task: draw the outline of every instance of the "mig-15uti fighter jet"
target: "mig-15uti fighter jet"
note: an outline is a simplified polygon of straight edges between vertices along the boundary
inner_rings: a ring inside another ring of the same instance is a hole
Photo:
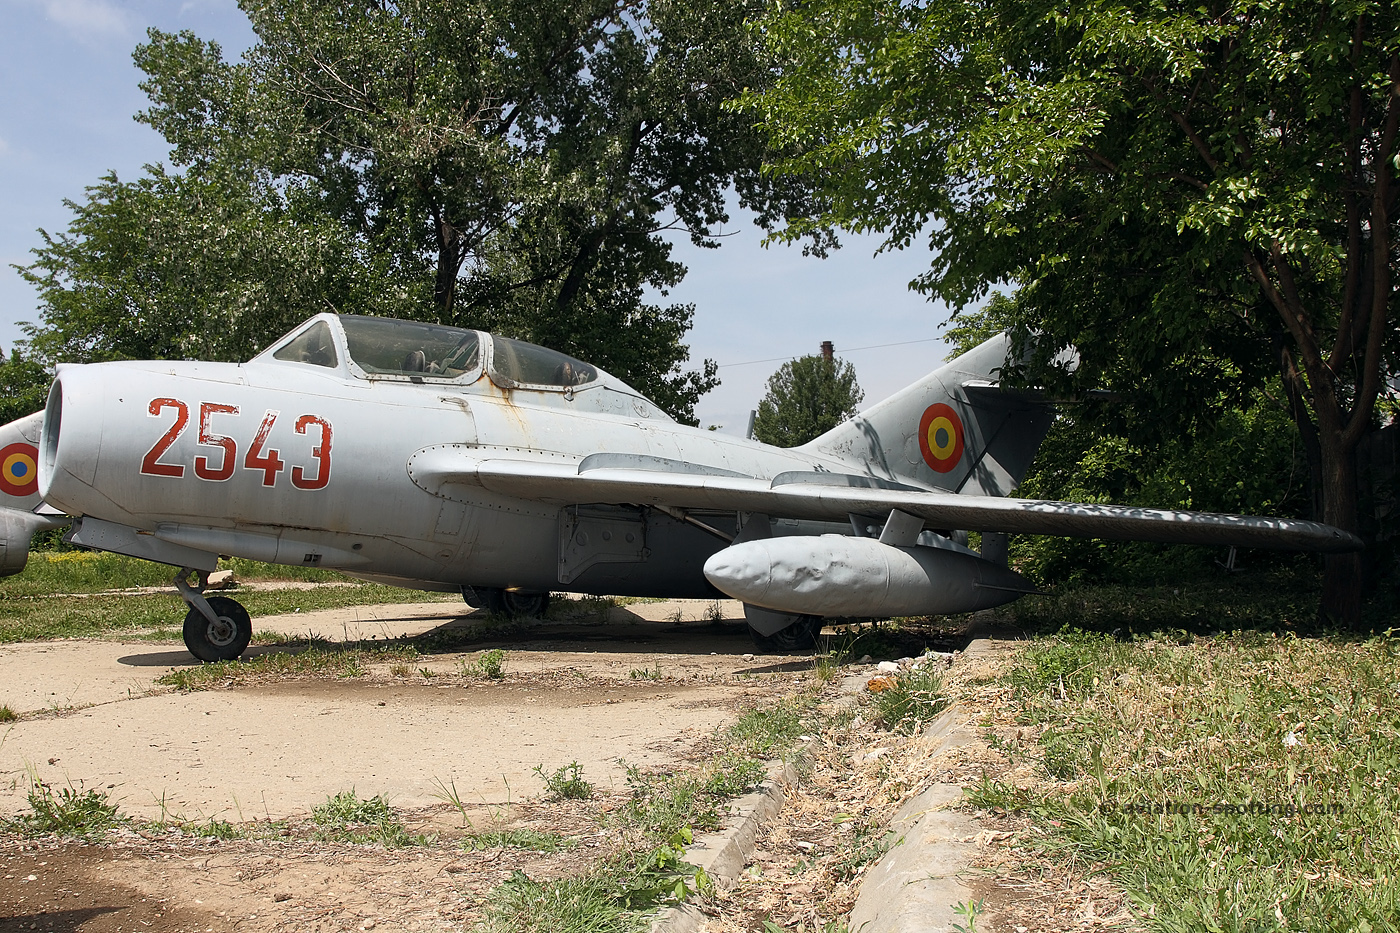
[[[1005,498],[1023,476],[1054,415],[1047,404],[994,382],[1008,352],[1007,338],[994,338],[807,445],[786,449],[681,425],[624,383],[589,364],[538,346],[476,331],[371,317],[321,314],[244,363],[118,362],[59,366],[45,409],[0,429],[0,573],[20,572],[34,531],[71,520],[73,543],[170,564],[188,609],[183,636],[200,660],[236,659],[250,642],[250,616],[235,600],[203,593],[220,555],[335,568],[355,577],[429,589],[460,591],[470,605],[518,615],[541,613],[551,591],[658,597],[732,597],[742,601],[755,639],[768,648],[809,646],[823,617],[872,617],[973,611],[1009,602],[1035,589],[1001,560],[966,548],[958,532],[1027,533],[1326,551],[1360,548],[1355,536],[1312,522]]]

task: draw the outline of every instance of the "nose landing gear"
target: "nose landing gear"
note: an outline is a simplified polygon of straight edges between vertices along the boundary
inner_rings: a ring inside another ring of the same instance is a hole
[[[208,572],[181,568],[174,580],[174,585],[190,609],[184,621],[183,636],[188,650],[199,660],[209,662],[237,659],[246,649],[251,639],[252,629],[250,615],[241,604],[231,598],[219,596],[207,597],[203,596],[208,580]],[[190,579],[193,574],[197,580],[197,585],[191,585]]]

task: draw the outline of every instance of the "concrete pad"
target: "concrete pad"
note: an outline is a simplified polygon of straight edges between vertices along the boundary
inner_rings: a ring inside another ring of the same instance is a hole
[[[0,813],[22,811],[31,776],[54,786],[105,789],[126,813],[149,818],[161,817],[161,805],[190,818],[254,819],[303,813],[341,790],[353,788],[362,797],[385,793],[397,807],[437,804],[438,783],[454,783],[464,802],[493,806],[539,794],[544,788],[532,769],[542,764],[547,772],[577,760],[586,779],[603,788],[625,786],[625,772],[616,759],[654,768],[672,762],[671,748],[681,749],[731,718],[732,688],[649,684],[564,688],[505,684],[433,685],[310,681],[245,689],[154,696],[99,706],[53,718],[28,719],[0,728]]]

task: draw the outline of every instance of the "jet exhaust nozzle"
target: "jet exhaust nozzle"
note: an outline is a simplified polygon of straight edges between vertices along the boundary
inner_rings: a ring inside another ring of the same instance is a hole
[[[766,609],[825,617],[874,617],[968,612],[998,606],[1038,590],[1017,572],[967,553],[924,546],[898,547],[870,538],[837,535],[776,537],[735,544],[712,555],[704,565],[704,574],[712,584],[735,599]]]

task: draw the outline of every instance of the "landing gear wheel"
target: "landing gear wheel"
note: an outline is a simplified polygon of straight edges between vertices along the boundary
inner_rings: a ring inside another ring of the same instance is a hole
[[[549,594],[517,591],[504,591],[503,596],[507,615],[513,617],[543,618],[549,603]]]
[[[251,639],[252,631],[251,619],[245,608],[235,600],[225,597],[213,596],[208,598],[208,602],[218,618],[218,623],[211,622],[196,608],[191,607],[185,619],[183,633],[185,643],[189,651],[199,660],[209,662],[237,659],[246,649]]]
[[[509,614],[506,606],[504,589],[494,587],[474,587],[475,593],[481,604],[480,608],[484,608],[490,615],[505,616]]]
[[[763,635],[751,626],[748,630],[756,647],[763,653],[787,654],[815,649],[823,621],[819,616],[804,616],[792,624],[770,635]]]
[[[549,593],[514,591],[488,587],[475,587],[475,592],[485,609],[492,614],[511,618],[528,617],[541,618],[547,609],[549,601]]]

